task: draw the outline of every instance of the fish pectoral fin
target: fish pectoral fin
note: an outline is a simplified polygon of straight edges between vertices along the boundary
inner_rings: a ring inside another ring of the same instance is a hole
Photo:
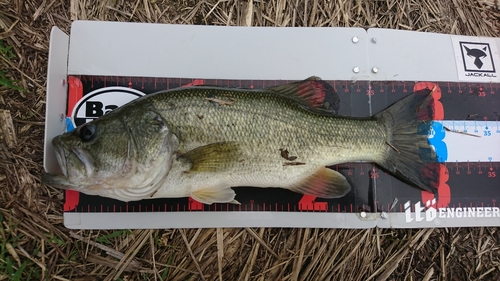
[[[240,153],[239,144],[236,142],[218,142],[196,148],[179,156],[178,159],[184,159],[191,163],[191,166],[188,172],[219,172],[227,170],[239,160]]]
[[[349,192],[351,188],[349,184],[344,176],[338,172],[327,168],[323,167],[316,172],[297,184],[289,189],[295,192],[314,196],[324,198],[338,198],[343,196]]]
[[[206,188],[194,191],[190,195],[193,199],[199,202],[210,205],[213,203],[222,203],[241,204],[234,199],[236,194],[235,194],[234,190],[229,187],[209,187],[211,188]]]
[[[313,76],[301,81],[267,88],[264,90],[272,91],[282,96],[287,97],[300,103],[304,107],[309,110],[317,113],[330,114],[336,114],[335,108],[331,107],[339,103],[339,99],[334,89],[329,84],[318,77]]]

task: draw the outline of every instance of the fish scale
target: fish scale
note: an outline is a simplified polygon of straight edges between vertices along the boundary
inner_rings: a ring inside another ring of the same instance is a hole
[[[187,151],[199,146],[215,142],[228,141],[235,141],[247,143],[249,152],[257,146],[264,146],[270,150],[263,158],[275,161],[283,162],[278,149],[284,148],[307,159],[313,159],[318,158],[318,154],[325,158],[319,165],[332,165],[345,162],[362,160],[371,161],[382,160],[374,157],[379,155],[386,137],[385,130],[376,121],[368,120],[353,120],[315,114],[300,107],[294,102],[276,98],[274,93],[270,92],[223,90],[221,89],[213,90],[193,88],[189,96],[182,91],[178,94],[170,92],[164,92],[172,104],[182,104],[183,106],[172,105],[163,109],[161,100],[167,99],[158,94],[154,106],[165,116],[176,116],[169,119],[176,131],[181,132],[183,147]],[[233,105],[220,105],[207,101],[206,97],[212,97],[223,100],[231,97],[236,100]],[[351,151],[356,147],[356,152]],[[340,146],[336,144],[345,144]]]

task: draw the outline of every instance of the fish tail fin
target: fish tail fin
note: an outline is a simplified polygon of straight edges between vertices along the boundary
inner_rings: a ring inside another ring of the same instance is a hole
[[[397,102],[387,109],[374,116],[380,122],[384,124],[389,133],[386,141],[387,151],[385,159],[378,163],[384,170],[392,174],[400,180],[410,185],[436,194],[436,183],[439,177],[439,172],[432,163],[437,162],[436,154],[433,147],[429,143],[428,136],[432,126],[433,107],[431,103],[432,97],[432,90],[424,89],[408,96]]]

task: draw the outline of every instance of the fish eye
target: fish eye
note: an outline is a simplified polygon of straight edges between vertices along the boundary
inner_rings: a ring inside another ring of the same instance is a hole
[[[84,142],[87,142],[93,139],[95,134],[95,125],[93,124],[87,124],[83,126],[82,126],[79,131],[81,140]]]

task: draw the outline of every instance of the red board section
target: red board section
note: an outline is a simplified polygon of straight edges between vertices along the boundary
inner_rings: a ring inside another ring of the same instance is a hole
[[[444,118],[444,108],[440,100],[442,95],[441,89],[440,88],[436,83],[430,82],[420,82],[416,83],[413,90],[416,92],[421,90],[428,89],[432,91],[432,96],[433,100],[432,105],[434,111],[433,116],[433,120],[443,120]]]
[[[68,76],[68,95],[67,112],[67,116],[71,116],[74,107],[77,103],[83,96],[83,86],[81,81],[77,78],[73,76]],[[66,190],[66,199],[64,205],[64,211],[67,212],[73,210],[78,205],[80,193],[78,191],[70,190]]]
[[[68,76],[68,94],[67,113],[67,117],[71,116],[74,107],[77,103],[83,96],[83,86],[81,81],[77,78],[73,76]]]
[[[433,206],[435,208],[443,208],[448,206],[451,200],[451,195],[450,188],[447,182],[449,178],[448,168],[443,164],[439,164],[439,181],[437,184],[438,198],[435,198],[435,195],[431,193],[426,191],[422,191],[421,198],[422,198],[422,202],[427,203],[428,201],[427,207]],[[415,84],[414,89],[415,92],[421,90],[427,89],[432,90],[432,99],[433,97],[432,106],[434,111],[432,120],[444,120],[444,109],[443,105],[440,100],[442,96],[442,92],[440,88],[436,83],[430,82],[419,82]]]
[[[188,199],[188,210],[192,211],[196,211],[203,210],[203,203],[201,203],[195,200],[190,197]]]
[[[326,202],[317,202],[315,201],[317,197],[316,196],[308,195],[304,195],[299,202],[298,207],[299,211],[327,211],[328,209],[328,203]]]
[[[79,203],[79,198],[80,194],[78,191],[70,190],[66,190],[66,199],[64,205],[64,212],[67,212],[72,210],[76,208],[76,207]]]
[[[439,164],[439,182],[437,187],[438,191],[438,198],[435,198],[434,194],[426,191],[422,191],[422,202],[426,203],[427,207],[431,206],[435,208],[435,209],[448,207],[450,203],[451,199],[451,193],[450,188],[447,182],[449,179],[449,172],[447,168],[444,164]]]
[[[193,81],[193,82],[186,84],[181,87],[183,87],[198,86],[203,85],[205,84],[205,80],[201,79],[196,79],[194,80]]]

